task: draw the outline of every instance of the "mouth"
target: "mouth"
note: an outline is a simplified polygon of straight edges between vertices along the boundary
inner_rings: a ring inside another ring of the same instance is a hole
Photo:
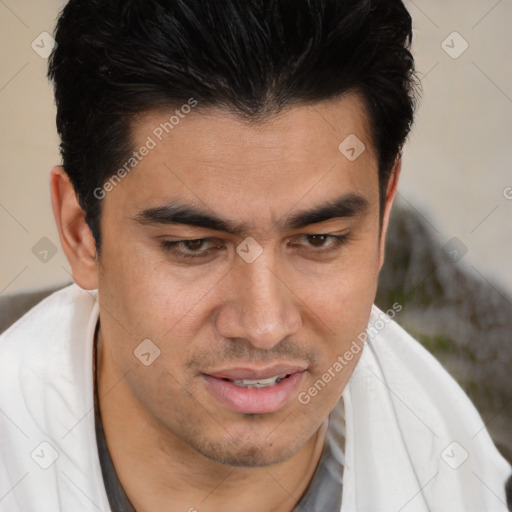
[[[294,396],[296,391],[306,372],[306,368],[299,366],[294,367],[281,365],[263,370],[258,370],[243,368],[226,370],[202,375],[208,392],[224,405],[233,411],[244,414],[263,414],[277,411],[289,403]]]

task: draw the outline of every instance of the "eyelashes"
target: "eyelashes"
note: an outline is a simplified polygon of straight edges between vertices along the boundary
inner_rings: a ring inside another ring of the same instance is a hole
[[[164,250],[184,259],[197,258],[204,258],[211,255],[215,251],[219,251],[225,249],[218,240],[210,238],[204,238],[200,239],[173,241],[164,240],[161,244]],[[209,244],[214,246],[206,249],[200,248]]]

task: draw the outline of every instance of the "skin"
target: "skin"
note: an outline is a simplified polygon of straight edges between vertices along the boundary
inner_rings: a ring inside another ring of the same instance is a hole
[[[375,296],[378,274],[384,259],[384,239],[401,164],[398,158],[389,185],[380,229],[377,160],[371,142],[364,105],[356,94],[344,98],[295,107],[259,123],[248,123],[222,111],[197,109],[188,115],[103,199],[101,256],[97,258],[94,242],[64,169],[54,168],[51,179],[52,203],[64,250],[71,265],[74,281],[85,290],[98,288],[101,308],[98,335],[98,384],[101,413],[108,445],[121,483],[138,512],[154,510],[211,512],[225,509],[249,512],[291,511],[312,479],[325,438],[326,418],[338,401],[359,359],[360,353],[306,406],[295,395],[308,390],[366,328]],[[201,375],[232,367],[265,368],[279,363],[300,364],[308,367],[293,398],[275,412],[249,415],[233,411],[211,394]],[[196,207],[232,223],[245,223],[245,231],[236,234],[178,224],[165,225],[140,223],[136,219],[139,212],[175,201]],[[285,221],[298,212],[315,208],[348,193],[364,198],[368,207],[355,215],[333,218],[297,229],[286,228]],[[133,126],[134,148],[139,148],[166,117],[165,111],[143,114]],[[214,241],[180,246],[181,253],[211,250],[205,258],[187,259],[162,247],[162,240],[193,240],[206,238]],[[357,134],[367,149],[352,163],[337,148],[349,134]],[[148,337],[160,348],[160,356],[146,367],[132,353]],[[250,235],[264,251],[252,264],[245,261],[234,250]],[[338,248],[331,239],[308,237],[320,234],[348,235]]]

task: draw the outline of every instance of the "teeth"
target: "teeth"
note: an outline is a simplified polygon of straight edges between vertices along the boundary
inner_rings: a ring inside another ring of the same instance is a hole
[[[238,380],[231,381],[236,385],[240,387],[251,388],[258,388],[269,387],[274,385],[282,381],[287,375],[283,375],[281,376],[276,376],[265,379],[249,380],[250,379]]]

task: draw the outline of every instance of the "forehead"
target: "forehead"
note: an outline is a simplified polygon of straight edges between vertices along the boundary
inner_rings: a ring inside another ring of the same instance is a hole
[[[350,193],[362,195],[371,203],[378,199],[378,181],[377,162],[371,139],[367,113],[363,102],[356,94],[342,98],[309,105],[300,105],[258,122],[248,121],[227,112],[214,109],[203,109],[199,103],[194,110],[175,108],[166,111],[151,112],[137,118],[132,127],[133,148],[136,152],[145,154],[121,184],[115,188],[109,200],[133,209],[156,207],[178,200],[217,212],[226,218],[240,217],[245,211],[248,218],[256,216],[273,222],[285,211],[291,212],[296,204],[303,208]],[[149,151],[140,151],[145,147],[149,147]]]
[[[289,149],[289,158],[301,158],[303,152],[316,148],[316,152],[329,151],[351,133],[363,139],[368,149],[373,152],[372,146],[370,124],[366,106],[360,95],[354,93],[338,98],[315,103],[291,106],[276,114],[271,114],[259,119],[245,118],[227,111],[209,107],[204,109],[199,101],[193,109],[186,104],[162,110],[148,112],[139,116],[132,126],[132,138],[136,146],[143,144],[147,136],[152,137],[157,144],[164,143],[180,145],[185,144],[189,150],[199,151],[196,156],[230,159],[238,163],[250,163],[251,149],[257,150],[264,144],[266,154],[282,154],[283,149]]]

